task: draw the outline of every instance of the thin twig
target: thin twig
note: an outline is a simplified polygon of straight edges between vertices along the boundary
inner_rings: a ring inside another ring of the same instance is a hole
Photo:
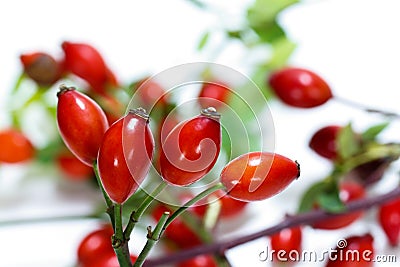
[[[218,242],[211,244],[203,245],[187,250],[183,250],[176,253],[161,257],[147,260],[144,265],[145,267],[158,266],[165,264],[173,263],[192,258],[198,255],[207,254],[220,254],[229,249],[265,236],[269,236],[286,228],[290,228],[299,225],[309,225],[315,222],[328,219],[340,215],[357,211],[365,210],[400,197],[400,187],[385,194],[351,202],[345,205],[347,211],[340,213],[328,213],[323,210],[316,210],[296,215],[286,217],[283,221],[273,226],[257,232],[237,238],[231,240]]]

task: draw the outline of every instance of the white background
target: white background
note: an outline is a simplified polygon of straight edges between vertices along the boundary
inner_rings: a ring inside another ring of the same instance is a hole
[[[19,55],[23,52],[39,50],[60,53],[60,42],[67,40],[91,43],[100,50],[113,70],[126,82],[149,72],[156,72],[181,63],[210,59],[207,54],[200,55],[194,51],[201,34],[207,29],[226,23],[234,23],[248,1],[217,1],[216,8],[228,13],[230,17],[219,17],[220,11],[212,14],[202,12],[183,0],[161,1],[77,1],[15,0],[0,2],[1,47],[0,52],[0,109],[4,109],[6,92],[11,88],[20,70]],[[400,2],[396,0],[327,0],[323,1],[306,1],[286,11],[279,20],[298,46],[291,60],[292,64],[311,68],[323,76],[331,85],[335,94],[371,106],[399,112],[398,99],[400,86],[398,64],[400,60],[400,39],[398,33]],[[382,121],[381,117],[364,113],[332,101],[323,107],[310,110],[291,109],[275,102],[271,105],[276,131],[276,151],[303,162],[301,179],[293,184],[281,195],[272,199],[252,205],[245,215],[246,219],[238,222],[224,225],[222,239],[262,229],[279,221],[283,213],[294,211],[298,198],[305,187],[328,172],[330,166],[309,151],[306,144],[310,134],[322,125],[333,123],[347,123],[351,121],[356,129],[362,129],[373,123]],[[94,223],[90,221],[72,221],[59,223],[0,226],[0,267],[32,266],[74,266],[76,247],[83,234],[90,230]],[[24,217],[70,214],[89,211],[94,201],[100,201],[95,194],[90,202],[81,197],[82,192],[91,193],[85,186],[56,183],[51,180],[38,178],[21,181],[20,170],[16,167],[3,166],[0,170],[0,221]],[[387,254],[400,253],[387,248],[383,234],[374,222],[375,210],[371,210],[364,221],[341,231],[323,232],[305,229],[304,249],[323,250],[335,246],[336,241],[350,233],[374,232],[378,253]],[[269,266],[264,262],[260,262],[257,255],[269,245],[266,238],[229,250],[228,255],[234,267],[251,266]],[[397,169],[395,165],[391,175],[370,194],[381,193],[397,183]],[[241,58],[225,53],[215,60],[219,62],[241,70]],[[398,140],[399,124],[394,122],[382,137],[392,141]],[[0,126],[5,126],[7,122],[4,113],[0,116]],[[399,266],[381,263],[375,266]],[[311,266],[324,266],[320,262]],[[309,262],[300,266],[310,266]]]

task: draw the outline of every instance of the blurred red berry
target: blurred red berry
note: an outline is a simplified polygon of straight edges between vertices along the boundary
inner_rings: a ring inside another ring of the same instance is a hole
[[[268,81],[269,85],[278,97],[285,103],[291,106],[302,108],[310,108],[319,106],[323,104],[333,97],[330,86],[327,84],[325,80],[315,73],[307,69],[291,67],[287,67],[276,71],[271,74]]]
[[[337,247],[333,251],[329,257],[326,267],[370,267],[374,266],[374,240],[371,234],[367,234],[363,235],[351,236],[344,239],[338,241]]]
[[[93,168],[88,166],[80,161],[80,160],[69,151],[64,151],[62,152],[56,156],[56,162],[59,168],[66,177],[72,180],[87,180],[91,178],[93,174]]]
[[[19,163],[27,161],[33,159],[35,153],[35,149],[33,145],[29,139],[25,135],[25,134],[20,131],[15,129],[10,128],[8,129],[4,129],[0,131],[0,162],[7,163]]]
[[[214,82],[210,83],[203,83],[200,92],[198,96],[198,100],[202,108],[213,107],[217,109],[219,109],[223,107],[228,101],[231,94],[231,92],[229,88],[224,83],[220,82]]]
[[[296,226],[296,227],[284,229],[270,237],[271,249],[276,252],[272,255],[275,257],[274,260],[280,260],[278,256],[282,254],[280,251],[284,252],[283,257],[286,260],[283,262],[291,262],[294,256],[301,255],[302,245],[302,231],[301,226]]]
[[[400,241],[400,198],[395,200],[391,201],[380,206],[378,214],[379,223],[387,237],[391,246],[398,246]]]
[[[183,261],[178,264],[178,267],[218,267],[218,265],[214,259],[211,255],[199,255],[195,257],[194,258]]]
[[[341,126],[334,125],[330,125],[321,128],[313,134],[309,142],[309,147],[319,155],[323,157],[328,159],[333,160],[337,159],[338,155],[337,144],[337,137],[339,133],[342,128]]]

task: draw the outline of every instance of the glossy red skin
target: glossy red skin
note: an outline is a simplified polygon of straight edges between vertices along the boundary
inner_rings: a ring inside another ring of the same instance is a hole
[[[340,248],[336,247],[337,252],[339,253],[335,255],[339,258],[336,260],[329,259],[325,267],[371,267],[375,265],[373,261],[374,257],[374,246],[373,244],[374,238],[369,234],[359,236],[353,236],[346,238],[347,244],[346,248]],[[352,260],[352,256],[351,256],[354,251],[359,251],[360,260]],[[365,255],[363,258],[363,253],[369,254],[368,251],[373,253],[370,255]],[[339,254],[344,254],[341,260]],[[347,259],[345,254],[350,254]]]
[[[330,125],[321,128],[313,134],[309,142],[309,147],[319,155],[330,160],[334,160],[338,158],[338,153],[337,148],[336,141],[338,134],[343,127],[335,125]]]
[[[359,219],[363,214],[362,210],[358,212],[354,212],[329,218],[328,220],[318,221],[312,224],[312,227],[318,229],[330,230],[339,229],[347,226]],[[348,203],[352,201],[364,198],[366,194],[364,187],[360,184],[355,182],[348,181],[340,183],[340,198],[344,203]]]
[[[80,267],[120,267],[117,256],[116,255],[114,252],[103,255],[98,255],[98,257],[94,260],[86,264],[81,265]],[[131,255],[130,258],[132,263],[134,263],[135,262],[137,258],[135,255]]]
[[[203,115],[198,116],[183,122],[173,129],[169,135],[162,142],[162,148],[159,161],[161,176],[169,183],[174,185],[185,186],[189,185],[197,181],[206,175],[211,170],[218,158],[220,152],[221,138],[221,127],[218,119]]]
[[[105,93],[105,88],[108,83],[113,85],[117,84],[115,76],[108,67],[105,62],[104,59],[97,49],[90,45],[85,43],[77,43],[65,41],[61,45],[65,55],[65,66],[66,70],[72,73],[81,78],[89,83],[94,91],[101,93]]]
[[[88,166],[87,165],[83,163],[71,153],[69,151],[67,152],[63,152],[59,154],[56,158],[56,162],[61,171],[66,175],[66,177],[72,180],[87,180],[91,178],[93,174],[93,168]]]
[[[77,254],[78,262],[84,266],[93,262],[97,261],[100,255],[104,255],[113,254],[114,252],[112,245],[112,241],[111,238],[113,234],[113,230],[111,225],[104,225],[88,234],[81,240],[77,250]]]
[[[202,218],[205,214],[207,210],[208,204],[210,204],[210,201],[220,201],[220,206],[221,204],[219,216],[222,219],[226,219],[234,217],[242,214],[249,202],[246,202],[234,199],[228,196],[223,190],[220,190],[215,192],[206,198],[200,201],[193,206],[188,209],[193,212],[197,215]],[[192,196],[186,195],[184,203],[194,197]]]
[[[98,167],[100,179],[104,188],[110,199],[116,203],[122,204],[134,193],[145,178],[151,165],[151,160],[154,148],[154,140],[148,124],[148,119],[130,112],[124,117],[115,122],[106,132],[98,154]],[[128,125],[134,125],[132,128]]]
[[[177,267],[218,267],[218,266],[213,257],[209,255],[199,255],[191,259],[183,261],[177,265],[179,266]]]
[[[378,218],[380,225],[387,237],[391,246],[396,247],[399,245],[400,239],[400,198],[395,200],[391,201],[380,206],[378,214]]]
[[[225,166],[220,175],[220,182],[224,185],[229,196],[235,199],[248,202],[262,200],[269,198],[283,191],[291,182],[299,177],[300,173],[299,165],[295,162],[281,155],[268,152],[249,152],[234,159]]]
[[[22,64],[24,68],[24,72],[33,80],[40,85],[45,86],[49,86],[53,84],[60,79],[63,71],[63,65],[50,55],[46,53],[40,52],[35,52],[31,53],[28,53],[20,55],[20,59]]]
[[[323,104],[333,97],[330,86],[318,75],[316,73],[306,69],[291,67],[287,67],[271,73],[268,82],[270,86],[275,93],[282,101],[288,105],[300,108],[311,108],[319,106]]]
[[[220,82],[217,82],[213,83],[204,83],[200,91],[198,100],[202,108],[213,107],[217,109],[220,109],[224,104],[225,103],[226,104],[228,100],[231,93],[231,92],[225,84]]]
[[[301,226],[296,226],[296,227],[284,229],[277,233],[271,236],[270,239],[271,249],[275,251],[274,256],[275,256],[274,260],[279,260],[278,256],[279,251],[285,251],[284,258],[290,260],[290,256],[293,256],[292,251],[296,251],[301,256],[302,244],[302,231]]]
[[[79,91],[73,90],[65,90],[59,92],[58,96],[57,113],[57,122],[60,134],[65,144],[76,157],[88,166],[92,166],[97,157],[98,150],[102,141],[105,132],[109,126],[107,118],[104,112],[101,108],[95,101]]]
[[[25,162],[33,159],[35,153],[35,149],[33,145],[29,139],[20,131],[15,129],[10,128],[8,129],[4,129],[0,131],[0,162],[5,163],[9,163],[9,164]]]
[[[198,235],[187,226],[180,217],[178,217],[172,221],[165,230],[164,235],[167,239],[171,241],[177,246],[182,249],[194,247],[202,244],[202,242]],[[168,212],[172,213],[171,209],[163,205],[158,205],[154,207],[151,213],[152,216],[155,221],[159,220],[164,212]]]

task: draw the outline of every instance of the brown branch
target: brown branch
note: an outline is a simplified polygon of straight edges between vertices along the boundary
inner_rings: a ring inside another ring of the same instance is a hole
[[[170,263],[173,263],[192,258],[198,255],[205,254],[222,254],[227,250],[262,237],[269,236],[283,229],[293,227],[299,225],[308,225],[314,222],[331,218],[335,216],[357,211],[365,210],[400,197],[400,187],[388,192],[388,193],[351,202],[351,203],[346,204],[346,212],[338,213],[334,214],[326,212],[322,210],[316,210],[292,216],[289,216],[279,223],[271,227],[254,233],[230,240],[218,242],[212,244],[202,245],[191,249],[183,250],[173,254],[152,259],[148,259],[143,266],[149,267],[162,265]]]

